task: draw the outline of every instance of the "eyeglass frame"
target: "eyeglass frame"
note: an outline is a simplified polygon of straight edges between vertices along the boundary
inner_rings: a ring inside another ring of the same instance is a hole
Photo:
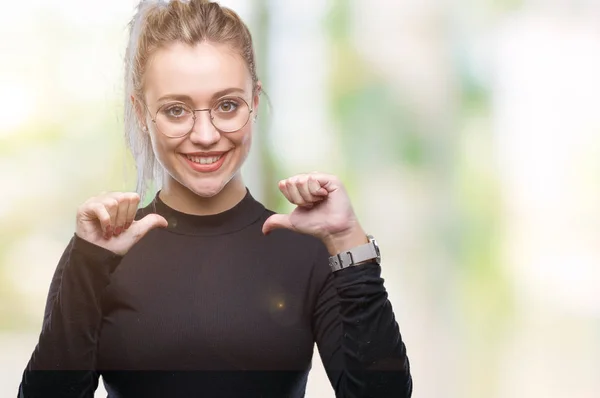
[[[224,96],[214,102],[217,103],[221,100],[229,98],[235,98],[240,100],[244,102],[249,110],[248,117],[244,124],[236,130],[226,131],[218,128],[213,122],[214,118],[212,114],[212,108],[196,109],[189,107],[192,112],[193,121],[191,129],[186,133],[181,135],[175,136],[170,136],[162,132],[158,127],[156,121],[157,116],[161,109],[165,106],[175,104],[173,103],[166,103],[160,106],[151,120],[156,126],[158,131],[163,135],[168,138],[181,138],[186,136],[190,134],[194,129],[195,124],[196,120],[196,112],[208,111],[210,121],[214,128],[223,133],[231,133],[236,132],[244,128],[248,123],[254,110],[248,103],[244,98],[237,96]],[[141,101],[148,112],[152,117],[152,113],[149,108],[147,104],[143,101]],[[188,107],[185,102],[179,101],[174,103],[179,103],[184,105]]]

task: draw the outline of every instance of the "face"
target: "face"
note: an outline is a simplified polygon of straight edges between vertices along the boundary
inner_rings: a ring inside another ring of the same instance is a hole
[[[148,128],[155,156],[166,172],[165,188],[171,190],[186,189],[199,196],[208,198],[217,195],[235,178],[239,178],[239,171],[248,154],[251,144],[253,121],[258,105],[258,95],[254,95],[251,76],[244,59],[228,46],[204,42],[194,46],[178,43],[157,50],[148,63],[144,80],[146,110],[144,104],[136,103],[136,109],[141,113],[143,122]],[[211,121],[209,112],[192,110],[211,109],[217,127],[227,126],[232,110],[245,105],[236,98],[243,98],[253,112],[248,115],[247,123],[237,131],[227,132],[216,128]],[[165,135],[177,130],[185,113],[189,109],[188,116],[191,130],[188,134],[174,138]],[[195,120],[190,119],[195,113]],[[216,122],[222,120],[221,126]]]

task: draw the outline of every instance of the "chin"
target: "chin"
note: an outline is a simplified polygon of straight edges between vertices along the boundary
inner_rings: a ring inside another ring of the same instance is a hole
[[[211,178],[206,178],[206,177],[188,181],[188,184],[184,184],[189,190],[198,196],[205,198],[210,198],[216,196],[222,192],[227,186],[235,176],[235,173],[227,178],[223,177]]]
[[[198,196],[205,198],[209,198],[213,197],[217,195],[222,191],[226,184],[219,183],[205,184],[195,184],[193,183],[186,186],[192,192]]]

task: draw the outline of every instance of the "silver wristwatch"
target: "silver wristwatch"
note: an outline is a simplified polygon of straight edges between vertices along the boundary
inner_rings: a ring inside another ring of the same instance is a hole
[[[340,270],[366,261],[373,260],[379,265],[381,261],[379,246],[372,235],[367,235],[369,242],[363,245],[358,246],[340,253],[329,258],[329,262],[332,272],[335,272]]]

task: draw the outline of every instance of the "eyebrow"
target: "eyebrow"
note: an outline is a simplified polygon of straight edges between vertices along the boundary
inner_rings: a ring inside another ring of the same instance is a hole
[[[192,102],[192,98],[188,95],[182,94],[169,94],[161,97],[156,101],[161,102],[167,100],[176,100],[186,102],[184,101]],[[231,87],[233,88],[228,88],[214,93],[211,99],[214,100],[229,94],[236,93],[245,94],[245,90],[239,88]]]

